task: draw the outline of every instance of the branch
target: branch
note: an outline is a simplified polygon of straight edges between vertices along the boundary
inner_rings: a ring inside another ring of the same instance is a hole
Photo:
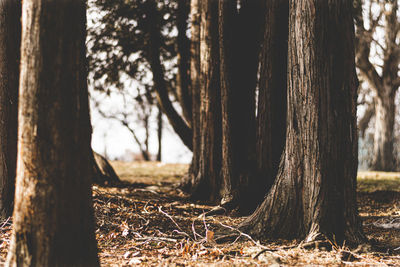
[[[153,80],[156,91],[157,99],[159,104],[169,121],[174,130],[179,136],[184,144],[192,151],[192,130],[184,120],[177,112],[168,96],[167,86],[164,75],[164,70],[160,60],[161,37],[157,19],[159,17],[155,1],[149,1],[147,10],[148,24],[150,28],[149,41],[149,60],[153,76]]]
[[[374,103],[370,103],[372,104],[369,104],[363,116],[359,121],[358,126],[359,132],[363,138],[365,137],[365,133],[370,121],[375,114],[375,107]]]
[[[98,106],[97,110],[101,116],[107,119],[111,119],[115,120],[119,122],[128,129],[128,130],[132,135],[140,150],[144,160],[149,162],[150,158],[146,149],[144,149],[142,143],[139,139],[134,130],[130,127],[128,122],[126,118],[127,116],[128,115],[124,114],[123,113],[124,119],[118,118],[117,116],[113,115],[108,115],[102,111],[99,107],[98,101],[97,103],[95,100],[95,104],[97,108]]]

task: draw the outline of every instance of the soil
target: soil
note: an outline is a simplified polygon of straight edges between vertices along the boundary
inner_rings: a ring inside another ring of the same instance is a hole
[[[322,265],[331,266],[355,265],[360,266],[400,266],[400,174],[390,178],[390,186],[382,186],[384,179],[359,179],[360,188],[364,188],[358,194],[359,209],[365,232],[370,242],[353,249],[332,243],[329,248],[315,244],[310,248],[299,241],[269,240],[258,241],[236,230],[236,227],[245,217],[232,217],[224,215],[204,216],[213,206],[190,202],[185,194],[175,187],[187,170],[187,165],[178,164],[113,162],[113,165],[124,184],[114,187],[93,186],[93,194],[95,214],[97,220],[96,235],[98,243],[101,266],[130,266],[134,265],[151,266],[249,266],[257,265],[266,266]],[[10,237],[11,219],[0,224],[0,266],[4,262]],[[240,239],[219,243],[216,232],[221,232],[221,228],[229,232],[236,232]]]

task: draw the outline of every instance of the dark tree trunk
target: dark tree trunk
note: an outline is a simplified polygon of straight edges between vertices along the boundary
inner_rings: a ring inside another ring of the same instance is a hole
[[[106,158],[97,153],[93,151],[93,154],[91,158],[93,169],[93,182],[96,184],[108,186],[113,185],[119,184],[121,182],[118,176],[113,168]]]
[[[266,15],[264,38],[260,60],[261,60],[259,88],[257,120],[257,127],[256,132],[257,136],[256,149],[258,186],[254,191],[254,195],[259,197],[265,195],[272,185],[276,176],[281,156],[284,148],[286,127],[286,109],[287,93],[286,89],[287,79],[288,24],[289,18],[289,0],[274,0],[267,3],[266,8]]]
[[[190,48],[190,75],[191,85],[192,107],[192,127],[193,139],[192,159],[187,176],[183,178],[180,185],[181,189],[189,193],[199,171],[200,145],[200,102],[201,104],[200,95],[200,55],[200,28],[201,12],[199,0],[190,0],[190,6],[191,39]]]
[[[20,22],[21,14],[21,1],[17,0],[4,0],[0,2],[0,98],[0,221],[12,215],[15,186],[15,181],[17,154],[17,123],[19,68],[20,40],[21,28]]]
[[[21,73],[20,79],[18,159],[15,207],[13,218],[13,232],[6,266],[99,266],[94,229],[94,220],[91,195],[91,182],[92,172],[90,158],[91,151],[90,146],[91,135],[87,86],[85,37],[86,5],[84,1],[24,0],[22,12]]]
[[[200,101],[200,107],[198,132],[194,139],[198,138],[197,150],[195,151],[192,165],[190,187],[192,199],[200,200],[204,200],[216,203],[220,198],[220,187],[221,183],[220,179],[221,161],[221,117],[220,94],[219,56],[218,35],[218,1],[207,0],[205,1],[199,1],[199,9],[201,10],[200,27],[200,74],[199,80],[200,93],[199,97]],[[193,61],[192,70],[197,68],[197,63]],[[194,112],[194,123],[197,119],[197,112]],[[194,99],[198,96],[194,88]],[[195,83],[199,79],[193,79]],[[192,47],[192,51],[197,48]],[[192,106],[196,107],[196,103]]]
[[[382,95],[375,98],[375,128],[374,139],[373,156],[371,166],[370,165],[371,170],[380,171],[391,171],[395,170],[395,165],[396,165],[394,153],[394,137],[395,107],[395,90],[389,89],[389,94]],[[385,92],[382,89],[381,92]]]
[[[221,204],[229,208],[239,206],[240,212],[247,212],[255,208],[260,199],[256,197],[253,189],[259,187],[256,182],[255,163],[255,93],[257,82],[257,74],[262,33],[264,18],[264,3],[260,1],[242,1],[238,11],[236,1],[219,1],[219,34],[222,107],[222,127],[223,131],[222,160],[223,196]]]
[[[158,105],[157,108],[158,108],[157,125],[157,130],[158,146],[158,150],[156,160],[160,162],[161,162],[162,158],[162,144],[163,126],[163,121],[162,114],[163,114],[161,109]]]
[[[182,112],[185,118],[189,125],[193,124],[192,123],[192,103],[190,85],[191,87],[190,74],[189,72],[190,68],[190,41],[186,34],[188,29],[188,20],[190,9],[190,1],[186,0],[178,0],[177,26],[178,32],[177,42],[178,52],[178,90],[179,90],[178,94],[180,102],[182,108]]]
[[[147,3],[146,10],[148,19],[149,33],[149,61],[153,76],[153,81],[156,92],[156,96],[159,104],[174,130],[178,135],[184,144],[192,151],[192,130],[182,117],[181,117],[172,104],[171,100],[169,98],[167,86],[164,75],[164,70],[160,60],[161,36],[159,19],[160,19],[156,1],[148,1]]]
[[[357,84],[354,61],[352,2],[343,0],[328,1],[290,0],[288,67],[288,96],[286,146],[276,180],[261,206],[241,225],[242,229],[257,237],[304,238],[307,242],[325,237],[340,243],[346,240],[351,243],[359,243],[365,240],[358,215],[356,203],[357,143],[356,112]]]

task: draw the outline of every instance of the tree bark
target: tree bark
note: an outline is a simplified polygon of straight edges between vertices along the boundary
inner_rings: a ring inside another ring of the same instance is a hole
[[[147,11],[149,30],[149,61],[153,76],[153,81],[158,102],[164,113],[167,117],[172,127],[186,146],[192,151],[192,131],[189,126],[179,114],[174,107],[170,99],[169,98],[167,86],[164,75],[164,70],[160,60],[161,37],[160,26],[158,21],[160,18],[157,9],[157,4],[154,0],[147,3]]]
[[[190,0],[190,7],[191,40],[190,46],[190,75],[191,85],[192,107],[192,130],[193,136],[192,141],[193,145],[192,154],[192,159],[188,173],[182,180],[180,186],[181,189],[187,192],[191,192],[192,186],[195,182],[195,180],[199,171],[200,146],[200,102],[201,104],[200,95],[200,75],[200,28],[201,12],[199,0]]]
[[[371,170],[380,171],[391,171],[395,170],[396,166],[395,158],[394,153],[394,136],[395,106],[395,94],[390,94],[380,97],[376,97],[375,102],[375,130],[374,137],[373,156],[371,166],[370,165]],[[389,92],[395,92],[391,87]]]
[[[219,39],[222,111],[222,162],[223,196],[221,204],[229,209],[238,206],[240,212],[248,212],[258,204],[259,200],[254,193],[253,189],[257,187],[255,180],[255,94],[260,47],[263,27],[258,26],[263,24],[264,12],[264,3],[260,1],[242,1],[239,10],[236,1],[219,1]]]
[[[18,0],[4,0],[0,2],[0,97],[0,221],[12,215],[14,197],[17,154],[17,124],[19,69],[20,41],[21,27],[20,23],[21,13],[21,2]]]
[[[357,213],[356,198],[357,146],[356,109],[357,81],[354,60],[354,38],[351,1],[339,0],[330,1],[290,0],[288,59],[288,97],[286,143],[281,163],[276,180],[261,206],[241,225],[241,229],[257,237],[301,238],[310,241],[326,238],[341,243],[345,240],[351,243],[359,243],[365,240]]]
[[[21,73],[20,79],[18,156],[15,207],[13,218],[13,231],[6,266],[99,266],[94,229],[94,220],[91,195],[91,182],[92,172],[90,158],[91,151],[90,144],[91,134],[87,86],[85,37],[86,5],[85,1],[24,0],[22,12]]]
[[[269,2],[266,6],[266,16],[264,37],[261,55],[261,63],[258,100],[257,125],[256,132],[257,136],[256,149],[258,187],[253,193],[258,196],[264,196],[268,191],[272,185],[275,179],[284,147],[286,130],[286,108],[287,94],[286,90],[287,78],[288,25],[289,17],[289,0],[275,0]]]
[[[198,67],[194,61],[191,69],[199,67],[200,71],[199,76],[200,98],[198,136],[195,135],[195,141],[198,137],[198,148],[194,155],[189,186],[191,194],[191,198],[197,200],[203,200],[216,203],[220,200],[220,189],[221,183],[220,179],[221,161],[221,147],[222,143],[221,136],[221,106],[219,64],[218,27],[218,1],[206,0],[204,1],[199,1],[199,9],[201,10],[200,27],[200,63]],[[194,88],[194,98],[197,96]],[[192,121],[196,122],[197,117]],[[194,117],[198,114],[195,112]]]

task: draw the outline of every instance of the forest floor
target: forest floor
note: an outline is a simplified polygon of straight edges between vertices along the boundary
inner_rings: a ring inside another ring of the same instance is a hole
[[[98,242],[100,259],[102,266],[130,266],[134,265],[155,266],[249,266],[257,265],[266,266],[320,265],[331,266],[400,266],[400,173],[360,172],[358,180],[358,202],[364,230],[371,244],[352,249],[333,244],[333,249],[327,250],[323,247],[310,249],[306,249],[297,241],[256,241],[240,232],[241,239],[217,245],[214,235],[215,229],[226,229],[231,232],[244,218],[219,215],[204,218],[203,213],[211,210],[213,206],[191,203],[185,194],[175,187],[187,170],[187,165],[177,164],[112,162],[120,178],[127,184],[116,187],[107,187],[93,186],[93,192],[95,215],[97,220],[96,235]],[[6,255],[10,236],[11,222],[0,223],[0,267]]]

